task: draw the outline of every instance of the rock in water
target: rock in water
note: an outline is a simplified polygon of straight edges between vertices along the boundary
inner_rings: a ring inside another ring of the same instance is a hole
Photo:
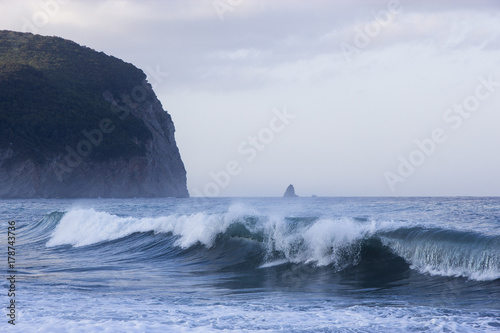
[[[293,185],[289,185],[286,190],[283,197],[298,197],[298,195],[296,195],[295,190]]]
[[[14,198],[59,197],[63,198],[92,197],[188,197],[185,168],[174,138],[174,125],[170,116],[162,107],[144,73],[133,65],[70,41],[55,37],[46,37],[25,33],[0,31],[0,198]]]

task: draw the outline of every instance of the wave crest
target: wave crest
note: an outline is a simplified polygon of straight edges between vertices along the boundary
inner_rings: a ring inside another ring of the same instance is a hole
[[[93,209],[76,209],[65,214],[60,221],[46,245],[50,247],[61,245],[70,245],[79,247],[122,238],[131,234],[152,231],[156,233],[172,233],[180,238],[174,244],[183,248],[188,248],[199,242],[208,247],[213,246],[216,235],[224,231],[232,223],[222,215],[210,215],[199,213],[188,215],[173,215],[154,218],[145,218],[121,217],[104,212],[98,212]]]
[[[384,234],[380,237],[384,245],[388,246],[391,250],[411,264],[411,268],[433,275],[460,277],[466,277],[476,280],[494,280],[500,278],[500,236],[487,236],[469,232],[438,229],[427,229],[420,227],[404,228]]]
[[[311,264],[315,266],[327,266],[337,271],[364,264],[366,260],[387,261],[393,254],[403,259],[411,268],[423,273],[445,276],[461,276],[476,280],[494,280],[500,278],[500,237],[482,235],[471,232],[434,228],[402,226],[400,222],[379,222],[349,218],[337,218],[264,216],[249,215],[240,209],[231,209],[227,212],[214,214],[199,213],[188,215],[176,214],[165,216],[140,218],[119,216],[90,209],[74,209],[64,214],[54,213],[50,215],[52,233],[46,247],[69,245],[77,247],[118,240],[132,234],[153,232],[175,237],[169,244],[185,250],[199,251],[199,257],[211,256],[207,251],[221,247],[230,248],[233,257],[243,256],[239,243],[228,243],[235,239],[253,243],[257,250],[258,258],[252,258],[248,264],[257,267],[268,267],[286,264]],[[52,221],[57,217],[61,218],[56,225]],[[156,249],[155,251],[168,251],[170,249]],[[195,247],[202,244],[202,248]]]

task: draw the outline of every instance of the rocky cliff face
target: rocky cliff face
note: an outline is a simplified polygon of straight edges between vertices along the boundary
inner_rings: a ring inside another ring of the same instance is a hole
[[[12,33],[6,39],[5,32],[0,32],[0,54],[7,49],[10,54],[2,72],[2,60],[0,56],[0,86],[10,87],[8,93],[0,98],[0,139],[0,198],[27,198],[132,197],[187,197],[186,172],[174,136],[175,129],[170,115],[164,110],[142,72],[131,65],[68,41],[54,38]],[[110,79],[100,73],[109,70],[109,63],[117,68]],[[16,52],[9,51],[8,39],[16,38]],[[46,60],[34,64],[25,60],[34,57]],[[77,73],[79,65],[88,68],[88,74]],[[26,103],[33,95],[37,96],[31,104]],[[25,97],[26,89],[31,89],[32,94]],[[47,90],[37,95],[42,86]],[[73,61],[74,54],[79,54],[78,60]],[[58,57],[58,61],[51,62],[52,57]],[[38,84],[36,80],[43,80],[44,84]],[[59,82],[67,77],[67,82]],[[81,62],[88,62],[87,67]],[[24,65],[16,67],[19,62]]]

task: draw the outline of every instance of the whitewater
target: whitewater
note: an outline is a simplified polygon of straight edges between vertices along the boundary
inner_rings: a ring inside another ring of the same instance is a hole
[[[500,332],[500,198],[463,198],[214,198],[168,199],[2,200],[0,206],[3,229],[0,245],[6,249],[8,221],[16,220],[17,273],[17,325],[9,325],[5,314],[0,329],[21,332],[402,332]],[[0,298],[6,315],[9,299],[5,291]],[[1,279],[4,290],[9,288],[8,279]]]

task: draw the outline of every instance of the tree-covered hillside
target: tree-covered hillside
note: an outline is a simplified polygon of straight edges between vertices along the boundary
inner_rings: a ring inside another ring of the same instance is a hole
[[[81,131],[98,129],[100,121],[105,118],[111,119],[115,127],[112,133],[106,136],[89,157],[93,160],[105,160],[121,156],[125,158],[143,154],[143,145],[152,135],[143,122],[131,114],[120,120],[110,104],[102,95],[107,91],[111,92],[115,98],[125,95],[131,95],[134,89],[142,84],[146,78],[144,73],[132,65],[115,58],[57,37],[46,37],[23,33],[0,31],[0,149],[10,146],[20,159],[27,157],[41,163],[45,157],[53,154],[64,153],[66,146],[75,147],[80,140],[85,139]]]

